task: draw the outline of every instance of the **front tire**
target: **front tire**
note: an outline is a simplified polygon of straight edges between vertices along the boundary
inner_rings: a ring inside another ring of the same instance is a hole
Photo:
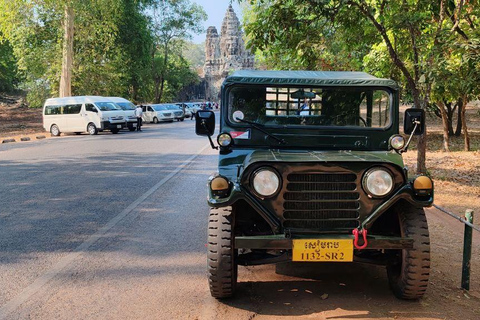
[[[430,269],[430,244],[428,226],[423,209],[407,205],[396,208],[399,221],[400,229],[400,233],[402,237],[412,238],[414,241],[412,249],[396,250],[393,258],[387,266],[387,274],[390,287],[397,298],[408,300],[415,300],[420,298],[424,295],[428,285]]]
[[[61,133],[58,126],[55,124],[53,124],[50,129],[50,132],[52,136],[60,136],[60,132]]]
[[[232,207],[226,207],[222,208],[212,208],[210,214],[208,226],[208,243],[207,247],[208,251],[207,255],[208,263],[208,277],[211,295],[215,298],[227,298],[234,295],[237,281],[238,265],[236,261],[237,251],[234,247],[234,217],[232,211]]]
[[[153,121],[154,124],[158,124],[159,122],[158,118],[156,116],[155,118],[154,116]]]
[[[96,126],[92,123],[91,123],[87,126],[87,130],[90,135],[96,135],[98,134],[98,130]]]
[[[114,134],[118,134],[119,130],[120,129],[111,129],[111,133]]]

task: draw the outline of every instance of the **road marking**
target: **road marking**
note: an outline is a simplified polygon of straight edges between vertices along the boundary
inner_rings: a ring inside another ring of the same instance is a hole
[[[154,186],[137,199],[121,212],[110,220],[94,234],[90,236],[80,245],[71,252],[61,259],[51,268],[38,278],[15,297],[7,302],[4,306],[0,308],[0,320],[6,319],[8,315],[14,311],[36,293],[70,264],[77,259],[83,254],[98,240],[129,214],[151,195],[172,178],[192,162],[196,158],[206,150],[211,145],[207,144],[196,154],[193,155]]]

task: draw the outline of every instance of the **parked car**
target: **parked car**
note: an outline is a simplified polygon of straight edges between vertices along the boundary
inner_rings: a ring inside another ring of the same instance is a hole
[[[150,122],[157,123],[162,121],[173,122],[174,118],[173,112],[166,107],[165,105],[157,104],[152,104],[154,105],[150,105],[142,106],[143,112],[142,120],[146,122]]]
[[[189,118],[192,117],[192,111],[190,107],[185,103],[174,103],[181,108],[184,113],[185,118]]]
[[[67,133],[78,133],[87,132],[92,135],[96,135],[99,131],[108,130],[115,134],[125,126],[125,115],[123,110],[116,104],[105,97],[93,96],[74,96],[76,97],[54,98],[46,99],[43,109],[43,126],[45,130],[50,132],[54,136],[59,136],[62,132]]]
[[[135,105],[131,102],[128,100],[121,97],[105,97],[108,99],[114,102],[123,110],[125,114],[125,118],[126,126],[129,130],[130,131],[135,131],[137,126],[137,121],[136,117],[134,113],[135,109]]]
[[[173,114],[175,120],[180,121],[184,121],[185,117],[183,110],[178,106],[174,104],[165,104],[164,106],[169,110],[171,110]]]

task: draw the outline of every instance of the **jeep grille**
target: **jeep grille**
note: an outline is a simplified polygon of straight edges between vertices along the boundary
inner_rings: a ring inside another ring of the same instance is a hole
[[[352,173],[291,173],[286,176],[286,189],[283,195],[284,200],[283,205],[284,228],[291,229],[299,229],[323,231],[350,231],[354,228],[359,226],[360,195],[357,191],[357,184],[356,186],[357,175]]]

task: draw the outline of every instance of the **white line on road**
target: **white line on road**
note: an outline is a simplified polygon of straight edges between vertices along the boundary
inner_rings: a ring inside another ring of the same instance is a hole
[[[0,310],[0,320],[6,319],[8,315],[14,311],[36,293],[51,280],[69,265],[84,253],[98,240],[110,230],[118,223],[127,216],[138,206],[152,194],[188,165],[206,149],[211,145],[207,144],[196,154],[187,159],[186,162],[179,166],[154,186],[132,203],[125,209],[113,218],[107,222],[107,224],[101,228],[94,234],[90,236],[80,245],[70,253],[61,259],[51,268],[23,290],[22,292],[12,299],[7,302]]]

